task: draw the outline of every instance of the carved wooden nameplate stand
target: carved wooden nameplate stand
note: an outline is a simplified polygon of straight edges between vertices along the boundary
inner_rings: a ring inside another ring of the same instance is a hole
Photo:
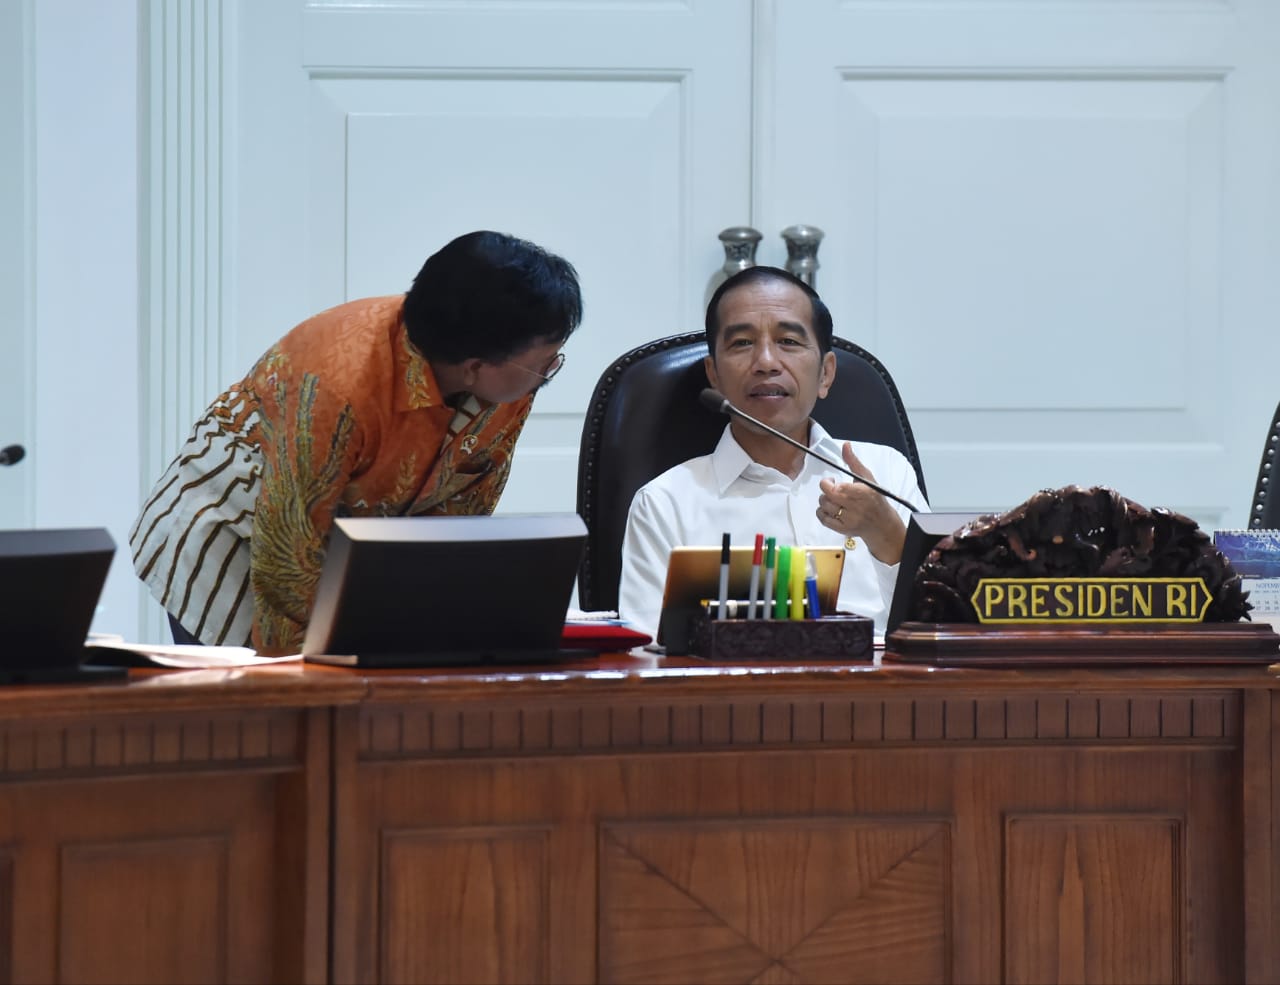
[[[1193,520],[1165,509],[1149,509],[1104,487],[1068,487],[1040,492],[1003,515],[978,517],[937,542],[916,573],[906,619],[887,636],[884,660],[949,666],[1016,667],[1274,663],[1280,650],[1280,637],[1269,624],[1242,621],[1251,609],[1239,575]]]

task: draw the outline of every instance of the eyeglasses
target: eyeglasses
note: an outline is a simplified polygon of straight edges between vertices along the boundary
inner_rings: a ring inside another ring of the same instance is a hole
[[[554,378],[562,368],[566,358],[565,353],[559,352],[551,361],[543,372],[530,369],[517,363],[512,364],[518,368],[525,372],[540,378],[545,382],[548,382]]]

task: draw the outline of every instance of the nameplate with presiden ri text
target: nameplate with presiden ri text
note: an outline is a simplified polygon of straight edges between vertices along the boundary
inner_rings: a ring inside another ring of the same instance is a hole
[[[982,578],[970,599],[981,623],[1119,623],[1154,622],[1201,623],[1212,598],[1201,577],[1126,578],[1080,577],[1076,578]]]

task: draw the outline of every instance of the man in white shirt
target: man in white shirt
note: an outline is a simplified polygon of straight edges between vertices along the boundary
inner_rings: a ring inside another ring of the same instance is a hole
[[[777,537],[779,545],[845,545],[846,557],[839,598],[840,610],[870,616],[883,633],[905,535],[906,509],[794,447],[733,417],[713,453],[677,465],[640,488],[631,505],[623,544],[619,614],[640,630],[656,634],[670,550],[679,545],[718,546],[726,531],[737,545],[752,545],[756,533]],[[924,509],[928,508],[910,462],[897,450],[878,444],[835,439],[809,417],[817,401],[827,395],[835,378],[836,358],[831,350],[832,318],[813,288],[781,269],[757,265],[740,272],[721,285],[709,302],[705,321],[709,353],[704,362],[709,381],[732,405],[829,458],[842,459],[850,469]]]

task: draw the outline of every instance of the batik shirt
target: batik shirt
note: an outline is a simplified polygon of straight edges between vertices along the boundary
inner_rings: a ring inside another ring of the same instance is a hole
[[[402,322],[403,295],[348,302],[301,323],[265,354],[242,381],[216,398],[149,496],[129,538],[136,571],[165,609],[206,644],[249,644],[265,655],[299,652],[334,516],[468,515],[492,513],[508,477],[514,444],[530,411],[532,394],[510,404],[486,404],[467,394],[457,406],[446,405],[429,364],[412,345]]]

